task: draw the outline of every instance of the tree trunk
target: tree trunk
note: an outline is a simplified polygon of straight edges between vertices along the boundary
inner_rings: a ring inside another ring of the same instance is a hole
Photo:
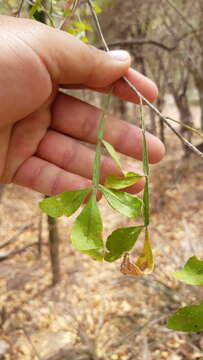
[[[203,78],[198,75],[200,74],[194,74],[194,79],[197,91],[198,91],[199,100],[200,112],[200,126],[202,130],[203,128]]]
[[[4,190],[5,190],[5,184],[0,184],[0,202],[1,202]]]
[[[173,93],[174,98],[180,115],[180,122],[187,125],[192,126],[193,122],[192,121],[192,115],[188,101],[188,99],[185,93],[178,96],[177,94]],[[191,131],[190,131],[183,127],[185,126],[181,126],[181,134],[182,134],[186,137],[188,141],[191,141],[191,135],[192,137]],[[188,147],[184,144],[182,145],[186,155],[188,152]]]
[[[49,241],[50,257],[52,272],[52,284],[53,286],[57,284],[60,280],[60,269],[59,250],[59,238],[57,226],[57,221],[56,219],[49,216],[47,217],[48,223]]]

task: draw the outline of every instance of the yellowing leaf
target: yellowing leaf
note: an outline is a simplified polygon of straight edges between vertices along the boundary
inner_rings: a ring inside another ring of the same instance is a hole
[[[136,266],[141,270],[143,274],[148,274],[152,272],[154,267],[154,263],[152,250],[151,248],[148,229],[145,229],[145,236],[144,245],[142,251],[140,255],[135,263]]]
[[[130,262],[129,254],[125,252],[121,266],[121,272],[125,275],[129,274],[131,275],[135,275],[135,276],[148,274],[152,272],[154,267],[153,255],[149,239],[149,234],[148,229],[145,229],[145,237],[143,249],[140,255],[135,263]]]
[[[133,275],[138,276],[136,275],[141,275],[143,274],[141,270],[136,265],[131,263],[129,258],[129,254],[127,253],[124,254],[123,260],[121,264],[121,272],[125,275]]]

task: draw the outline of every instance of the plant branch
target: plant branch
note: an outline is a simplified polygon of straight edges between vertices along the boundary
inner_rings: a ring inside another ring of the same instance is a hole
[[[35,355],[38,359],[38,360],[42,360],[42,359],[33,343],[28,333],[24,328],[20,328],[21,331],[23,331],[24,335],[31,346],[33,351]]]
[[[66,29],[68,25],[72,19],[75,13],[75,12],[77,9],[79,2],[79,0],[72,0],[74,1],[70,1],[67,3],[71,3],[71,8],[70,13],[68,13],[60,26],[60,30],[66,30]]]
[[[123,76],[122,79],[138,97],[139,98],[153,110],[163,121],[166,126],[169,127],[172,132],[174,132],[177,137],[188,147],[195,153],[199,156],[203,158],[203,153],[200,151],[192,144],[179,133],[177,132],[175,128],[171,125],[166,116],[165,116],[149,101],[143,96],[140,92],[127,78],[127,77]],[[90,8],[92,14],[95,21],[96,26],[103,43],[104,47],[106,51],[109,51],[109,48],[104,38],[99,22],[97,15],[95,11],[91,0],[87,0],[87,2]]]
[[[103,44],[106,51],[109,51],[109,49],[102,32],[101,28],[97,15],[95,11],[94,6],[92,2],[92,0],[87,0],[87,2],[89,6],[90,10],[94,20],[99,34],[101,38]]]
[[[14,256],[20,254],[24,252],[28,249],[34,246],[38,246],[38,242],[37,241],[32,243],[31,243],[25,246],[24,247],[17,250],[10,251],[0,252],[0,262],[5,260],[9,259]],[[49,244],[45,243],[41,243],[41,245],[47,246]]]
[[[166,46],[166,45],[156,41],[149,39],[150,40],[136,39],[134,40],[118,40],[113,42],[109,44],[108,43],[108,47],[121,46],[128,46],[145,45],[153,45],[162,48],[162,49],[167,51],[170,52],[176,49],[177,48],[177,44],[171,47]],[[104,48],[104,46],[100,46],[99,48]]]
[[[202,133],[197,129],[190,126],[180,121],[174,119],[170,117],[167,117],[167,119],[172,121],[180,125],[188,130],[189,130],[196,134],[197,135],[202,139],[203,139],[203,133]]]
[[[20,3],[17,11],[15,15],[16,17],[20,17],[22,9],[24,4],[24,0],[20,0]]]
[[[18,236],[29,228],[32,224],[33,223],[30,223],[26,224],[22,226],[11,236],[7,239],[1,242],[0,245],[0,249],[4,248],[5,247],[12,242],[15,241]]]
[[[168,0],[165,1],[176,11],[176,12],[187,26],[190,27],[193,31],[197,31],[196,30],[193,26],[188,20],[181,12],[173,2],[174,1]]]

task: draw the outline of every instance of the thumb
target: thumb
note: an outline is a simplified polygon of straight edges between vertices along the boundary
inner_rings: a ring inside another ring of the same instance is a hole
[[[24,19],[15,19],[15,31],[20,25],[21,36],[26,43],[38,54],[47,68],[54,82],[61,85],[81,85],[93,88],[99,88],[107,86],[114,82],[125,74],[130,66],[131,61],[130,56],[126,51],[118,50],[107,52],[97,49],[95,47],[85,44],[73,36],[67,33],[33,21]]]
[[[60,85],[81,85],[92,88],[103,88],[113,83],[125,74],[130,66],[131,62],[130,55],[125,51],[121,50],[117,50],[106,52],[85,44],[71,35],[64,32],[63,31],[46,29],[46,33],[44,39],[44,47],[41,55],[44,59],[51,74],[53,79]]]

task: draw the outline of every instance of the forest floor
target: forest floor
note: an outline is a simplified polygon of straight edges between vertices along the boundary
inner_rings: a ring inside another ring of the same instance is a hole
[[[56,287],[51,287],[51,272],[47,242],[47,227],[46,216],[43,214],[42,231],[43,246],[41,258],[36,243],[21,253],[2,261],[10,251],[15,251],[38,241],[40,212],[37,206],[41,196],[33,191],[12,185],[7,186],[0,205],[0,215],[1,223],[0,244],[27,226],[8,246],[0,249],[0,359],[9,360],[145,360],[199,360],[203,358],[203,338],[202,333],[187,334],[168,330],[166,326],[167,317],[179,307],[196,302],[203,298],[203,287],[194,287],[177,282],[169,274],[182,266],[190,255],[203,256],[203,161],[193,154],[187,159],[182,159],[183,155],[179,141],[167,131],[167,154],[161,164],[151,166],[151,235],[156,263],[155,270],[152,275],[141,277],[125,276],[120,273],[120,260],[113,263],[99,263],[72,249],[68,239],[68,234],[74,218],[61,218],[58,222],[60,240],[61,282]],[[131,225],[133,220],[127,220],[112,210],[101,199],[100,204],[102,213],[105,217],[105,231],[107,235],[114,227]],[[139,245],[133,253],[135,257],[139,249]]]

